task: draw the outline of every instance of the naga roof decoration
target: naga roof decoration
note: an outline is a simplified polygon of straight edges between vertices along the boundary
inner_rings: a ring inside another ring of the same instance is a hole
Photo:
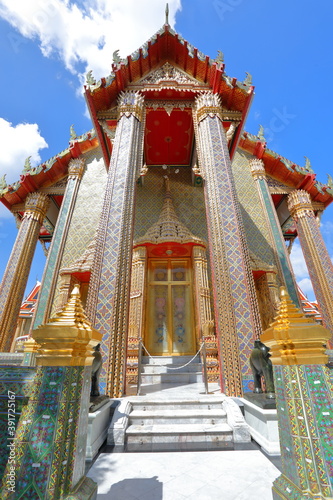
[[[125,89],[128,85],[137,83],[144,77],[143,81],[147,78],[146,84],[152,83],[147,75],[154,69],[158,69],[169,62],[169,66],[161,70],[160,78],[170,79],[174,81],[175,75],[179,79],[182,70],[186,73],[188,82],[176,80],[179,84],[197,81],[196,86],[200,86],[200,81],[205,87],[209,86],[214,92],[224,95],[224,102],[228,102],[227,108],[242,110],[246,105],[249,95],[253,93],[252,82],[249,73],[243,82],[239,82],[236,78],[229,78],[224,72],[224,66],[219,57],[214,60],[202,53],[179,35],[169,25],[165,25],[140,48],[125,59],[119,59],[112,64],[112,71],[110,75],[96,82],[92,76],[91,70],[87,75],[86,93],[90,96],[90,102],[94,104],[95,110],[108,109],[116,99],[118,94]],[[172,70],[171,62],[177,67]],[[167,69],[169,72],[163,75]]]
[[[316,180],[316,175],[313,170],[309,161],[306,157],[305,166],[300,166],[285,158],[267,147],[265,142],[259,137],[244,131],[240,139],[238,146],[252,155],[260,159],[264,162],[265,170],[268,175],[285,185],[294,189],[305,189],[310,195],[313,202],[322,202],[325,208],[333,201],[333,186],[323,184]]]

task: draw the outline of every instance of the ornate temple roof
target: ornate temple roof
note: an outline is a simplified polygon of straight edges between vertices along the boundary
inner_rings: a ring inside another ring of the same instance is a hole
[[[72,129],[69,147],[48,160],[33,168],[28,165],[24,166],[19,181],[8,186],[4,177],[0,178],[0,200],[9,210],[15,205],[22,205],[28,193],[53,185],[67,174],[69,161],[92,149],[100,147],[107,167],[109,163],[117,119],[117,98],[124,89],[140,90],[145,96],[147,108],[145,147],[146,162],[148,166],[156,164],[187,165],[192,149],[194,132],[190,114],[194,96],[201,92],[209,90],[221,96],[223,108],[222,113],[225,128],[233,121],[237,122],[237,128],[233,138],[230,142],[230,152],[231,158],[238,147],[263,160],[267,174],[293,188],[300,188],[308,191],[313,201],[323,203],[325,207],[333,201],[333,185],[330,181],[325,185],[317,181],[313,171],[295,164],[267,148],[265,139],[242,131],[254,92],[251,75],[247,74],[243,82],[226,75],[223,54],[219,51],[215,60],[205,55],[185,40],[166,24],[141,47],[125,59],[121,59],[116,51],[113,57],[112,72],[106,77],[96,82],[91,72],[88,72],[85,93],[94,128],[81,136],[76,136]],[[159,121],[163,124],[163,131],[152,125]],[[153,148],[159,156],[154,157]],[[165,121],[165,110],[169,116]],[[178,125],[182,123],[182,134]]]
[[[267,174],[293,189],[304,189],[310,194],[312,201],[323,203],[325,207],[333,201],[333,186],[330,182],[326,185],[316,180],[316,175],[311,166],[310,162],[307,159],[305,166],[301,166],[285,158],[267,147],[266,139],[262,136],[255,136],[247,132],[243,132],[239,142],[239,147],[264,162],[265,170]]]

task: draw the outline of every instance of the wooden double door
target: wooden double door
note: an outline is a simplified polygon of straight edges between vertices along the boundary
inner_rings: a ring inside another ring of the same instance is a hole
[[[194,315],[192,281],[191,258],[175,259],[148,259],[148,282],[145,329],[145,343],[151,355],[179,355],[194,354],[196,349],[194,326]]]

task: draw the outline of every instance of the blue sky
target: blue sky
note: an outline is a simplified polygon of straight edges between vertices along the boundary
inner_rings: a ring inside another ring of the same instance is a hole
[[[0,176],[7,172],[7,183],[18,180],[26,157],[31,156],[33,165],[46,160],[68,146],[70,124],[74,124],[77,135],[92,128],[81,91],[87,69],[92,69],[95,77],[106,76],[110,71],[113,52],[119,48],[122,58],[134,51],[159,29],[164,22],[165,0],[95,0],[91,1],[41,0],[0,0],[0,61],[2,89],[0,97],[0,133],[1,141]],[[260,123],[265,127],[268,147],[296,163],[304,165],[304,155],[309,157],[319,181],[326,183],[326,172],[333,176],[330,148],[332,133],[332,112],[331,85],[333,69],[331,51],[333,44],[333,5],[330,0],[320,0],[315,3],[308,0],[281,0],[275,3],[264,0],[171,0],[170,5],[170,24],[193,45],[214,59],[218,49],[223,51],[228,75],[243,80],[246,71],[252,73],[256,94],[245,129],[256,134]],[[2,275],[17,232],[13,217],[1,206],[0,213],[0,275]],[[309,298],[313,298],[307,273],[297,242],[292,256],[297,276]],[[322,230],[330,255],[333,256],[333,205],[326,210],[322,220]],[[31,289],[37,278],[41,281],[44,256],[39,243],[28,284]]]

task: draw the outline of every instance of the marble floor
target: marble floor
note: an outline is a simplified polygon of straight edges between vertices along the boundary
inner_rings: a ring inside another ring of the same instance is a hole
[[[87,475],[98,483],[98,491],[97,500],[181,500],[185,499],[206,500],[272,500],[271,486],[273,481],[281,472],[258,450],[188,452],[130,453],[101,453],[89,471]]]
[[[182,500],[186,499],[205,500],[272,500],[271,488],[273,480],[281,473],[261,451],[255,443],[245,445],[237,445],[248,449],[220,451],[125,453],[108,453],[109,447],[104,448],[93,464],[87,474],[98,483],[98,491],[97,500]],[[140,399],[147,399],[153,397],[157,399],[196,399],[204,394],[204,384],[196,384],[176,385],[162,384],[142,387]],[[217,384],[210,384],[210,393],[220,397],[221,393]]]

